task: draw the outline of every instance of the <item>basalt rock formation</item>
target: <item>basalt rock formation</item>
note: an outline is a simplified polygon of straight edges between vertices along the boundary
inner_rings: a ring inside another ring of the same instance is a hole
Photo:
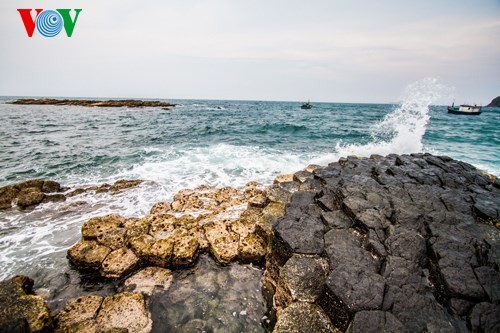
[[[52,180],[36,179],[32,179],[17,184],[0,187],[0,210],[5,209],[9,209],[16,206],[20,209],[27,209],[34,208],[40,204],[50,202],[56,202],[65,201],[67,198],[89,192],[101,193],[108,192],[111,194],[116,194],[133,187],[140,185],[144,181],[140,180],[117,180],[113,185],[107,184],[77,188],[70,191],[69,188],[62,187],[60,183]]]
[[[131,272],[142,266],[155,266],[172,268],[193,265],[201,252],[209,252],[218,263],[227,264],[233,261],[248,263],[262,263],[265,257],[270,229],[265,221],[276,213],[266,211],[268,200],[265,192],[253,184],[239,190],[229,187],[219,189],[203,186],[193,190],[183,190],[176,194],[172,202],[160,202],[152,207],[151,214],[143,218],[124,218],[115,214],[89,219],[82,227],[82,240],[68,250],[68,259],[79,269],[96,271],[102,276],[108,278],[118,278]]]
[[[153,107],[157,107],[166,108],[176,106],[176,104],[158,101],[127,100],[91,100],[69,99],[51,99],[46,98],[42,99],[20,99],[12,102],[11,104],[22,105],[51,105],[62,106],[69,105],[73,106],[96,107],[127,107],[132,108]]]
[[[274,332],[303,332],[314,326],[314,332],[379,332],[383,331],[398,332],[498,332],[500,328],[500,182],[494,177],[482,173],[467,163],[425,154],[374,156],[368,159],[349,157],[310,172],[304,171],[295,174],[293,184],[286,182],[272,186],[268,191],[286,199],[285,215],[274,223],[271,248],[266,265],[266,279],[274,288],[274,305],[278,312],[278,319]]]
[[[241,189],[202,187],[178,192],[171,202],[160,202],[153,206],[149,215],[142,218],[125,218],[118,215],[110,215],[89,219],[82,227],[82,240],[68,250],[68,257],[77,269],[92,271],[103,277],[120,280],[119,293],[111,296],[85,296],[73,301],[54,318],[56,332],[99,331],[148,332],[152,329],[152,316],[145,305],[153,300],[163,309],[162,318],[181,315],[167,306],[179,302],[190,302],[191,289],[179,290],[172,302],[158,300],[164,290],[172,290],[176,282],[170,270],[196,264],[198,254],[205,252],[224,265],[234,261],[265,263],[264,283],[266,290],[272,290],[272,305],[276,311],[277,321],[273,332],[499,332],[500,326],[500,183],[497,178],[479,171],[471,165],[445,157],[425,154],[362,157],[347,157],[323,167],[312,165],[294,174],[277,177],[273,185],[265,189],[255,182]],[[22,299],[28,291],[11,287],[13,298],[4,298],[4,284],[13,284],[14,279],[0,283],[0,295],[5,302],[0,329],[34,329],[29,312],[15,312],[10,305],[19,293]],[[214,326],[193,313],[183,327],[186,331],[208,330]],[[205,289],[213,291],[225,285],[225,278],[208,272],[200,280]],[[38,327],[50,327],[50,319],[43,315]],[[240,276],[235,265],[235,277]]]

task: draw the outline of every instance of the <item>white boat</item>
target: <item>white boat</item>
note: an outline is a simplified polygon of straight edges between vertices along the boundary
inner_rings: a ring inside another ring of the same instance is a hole
[[[481,106],[473,105],[475,106],[470,105],[466,105],[464,104],[457,107],[456,107],[453,102],[452,106],[448,106],[448,113],[454,114],[469,115],[477,115],[481,114]]]

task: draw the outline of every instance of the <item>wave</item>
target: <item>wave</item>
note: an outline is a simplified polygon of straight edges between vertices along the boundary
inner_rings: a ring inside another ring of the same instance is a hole
[[[430,118],[429,113],[429,106],[450,93],[452,89],[442,84],[435,78],[427,78],[409,85],[405,91],[403,101],[391,112],[385,116],[383,120],[375,124],[370,130],[371,136],[371,142],[363,145],[355,144],[342,145],[341,143],[337,144],[336,150],[340,156],[354,155],[361,156],[368,156],[372,154],[386,155],[393,153],[400,154],[421,152],[424,150],[423,139]]]

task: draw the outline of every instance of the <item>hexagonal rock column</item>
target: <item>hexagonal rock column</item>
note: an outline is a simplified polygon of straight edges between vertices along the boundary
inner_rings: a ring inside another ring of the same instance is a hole
[[[155,204],[151,210],[151,214],[141,219],[133,218],[126,219],[116,214],[92,218],[82,225],[82,240],[68,250],[68,258],[77,268],[93,270],[107,278],[119,278],[142,266],[179,267],[193,265],[201,252],[209,252],[220,264],[227,264],[234,261],[262,264],[267,251],[267,246],[270,235],[269,221],[277,215],[273,209],[265,210],[271,204],[266,193],[255,184],[249,184],[246,188],[236,189],[228,187],[219,189],[205,186],[192,190],[181,190],[174,197],[174,202],[170,203],[163,202]]]
[[[500,327],[498,316],[500,249],[499,211],[500,203],[500,182],[493,176],[482,173],[469,164],[446,157],[427,154],[393,155],[358,158],[351,156],[312,171],[312,176],[307,172],[297,172],[291,181],[277,182],[270,191],[270,199],[285,205],[285,216],[274,221],[270,252],[267,257],[265,277],[275,288],[274,302],[279,316],[276,329],[283,329],[283,322],[289,322],[290,317],[280,318],[302,301],[318,304],[337,329],[353,332],[386,331],[408,332],[435,331],[449,332],[466,331],[469,326],[475,331],[496,331]],[[318,289],[309,290],[310,298],[301,298],[299,281],[307,284],[308,278],[300,268],[308,269],[312,262],[304,259],[310,256],[329,261],[329,270],[318,276]],[[308,322],[309,311],[304,311],[300,320]],[[297,331],[308,329],[296,323],[291,326]]]
[[[152,322],[150,314],[146,307],[143,295],[129,292],[126,292],[107,297],[95,296],[89,296],[81,297],[73,301],[60,312],[56,318],[56,332],[97,332],[122,331],[144,333],[150,332],[152,328]]]

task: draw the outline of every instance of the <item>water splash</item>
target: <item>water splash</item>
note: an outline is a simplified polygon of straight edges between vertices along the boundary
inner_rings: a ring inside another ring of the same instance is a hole
[[[429,106],[442,98],[451,94],[453,89],[441,83],[435,78],[426,78],[409,85],[406,89],[402,97],[403,101],[393,111],[386,115],[382,121],[373,125],[370,132],[372,139],[370,143],[363,145],[355,144],[345,145],[337,144],[336,149],[340,156],[356,155],[359,156],[368,156],[372,154],[376,154],[385,155],[393,153],[400,154],[422,152],[424,148],[422,142],[430,116],[429,115]]]

